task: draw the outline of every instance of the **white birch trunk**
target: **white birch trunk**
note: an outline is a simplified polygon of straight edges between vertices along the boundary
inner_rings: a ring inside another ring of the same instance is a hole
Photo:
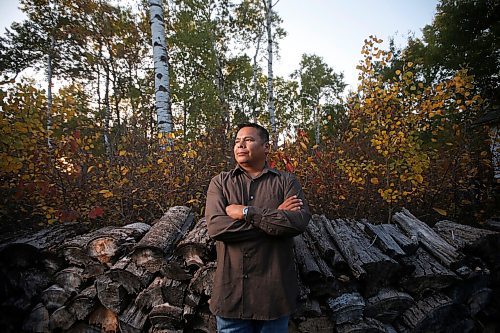
[[[158,122],[158,129],[160,133],[167,133],[172,132],[173,128],[171,106],[168,57],[167,47],[165,33],[162,0],[149,0],[150,15],[150,19],[152,35],[153,54],[155,75],[155,88],[156,110]]]
[[[50,150],[52,149],[51,136],[50,132],[52,127],[52,75],[53,77],[52,68],[52,57],[55,47],[55,39],[52,34],[50,37],[50,49],[48,54],[47,69],[47,126],[46,124],[47,130],[47,141],[48,149]]]
[[[264,31],[260,31],[258,37],[257,41],[256,50],[253,59],[253,87],[252,110],[252,115],[255,123],[258,119],[257,107],[258,91],[257,75],[258,67],[257,60],[258,54],[260,50],[260,43],[262,38],[263,32]]]
[[[277,136],[275,116],[274,100],[273,89],[273,70],[272,65],[273,59],[273,55],[272,22],[272,0],[267,0],[266,20],[266,24],[268,41],[268,108],[270,120],[273,143],[274,148],[278,147],[277,146]]]
[[[104,141],[107,154],[110,159],[111,159],[111,145],[109,136],[110,132],[110,126],[111,114],[109,98],[109,82],[110,84],[109,64],[106,64],[105,67],[106,74],[105,81],[105,86],[104,105],[105,109],[104,124],[105,129],[104,132]]]
[[[318,100],[318,102],[315,109],[315,144],[319,145],[320,141],[320,119],[321,119],[320,115],[321,107]]]

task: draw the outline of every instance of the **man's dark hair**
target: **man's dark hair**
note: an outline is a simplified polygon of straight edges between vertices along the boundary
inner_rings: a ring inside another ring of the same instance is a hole
[[[247,127],[252,127],[257,129],[260,137],[265,143],[269,142],[269,133],[265,128],[258,124],[254,123],[242,123],[237,125],[237,132],[241,129]]]

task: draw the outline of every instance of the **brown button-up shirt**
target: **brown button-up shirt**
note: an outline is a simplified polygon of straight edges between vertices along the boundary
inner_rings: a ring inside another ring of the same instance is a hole
[[[205,213],[209,236],[216,240],[217,264],[210,307],[213,314],[227,318],[270,320],[291,314],[295,309],[298,290],[293,251],[293,237],[304,231],[311,217],[301,186],[293,175],[270,168],[266,165],[262,173],[253,179],[239,166],[229,172],[222,172],[211,180],[208,191]],[[249,206],[247,220],[234,220],[226,214],[225,209],[229,204],[237,204]],[[296,194],[304,203],[300,211],[277,210],[278,206],[287,198]]]

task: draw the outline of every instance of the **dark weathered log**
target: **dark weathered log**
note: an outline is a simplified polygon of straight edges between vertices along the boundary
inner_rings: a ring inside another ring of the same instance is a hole
[[[463,265],[464,256],[453,246],[448,243],[428,225],[418,219],[407,210],[403,208],[402,211],[394,214],[393,218],[410,237],[416,237],[421,245],[433,255],[437,258],[446,266],[455,269]]]
[[[305,282],[312,282],[320,280],[322,274],[320,269],[313,257],[310,250],[306,244],[302,236],[294,237],[294,251],[297,265],[302,277]]]
[[[69,267],[62,270],[56,274],[55,279],[58,285],[70,293],[77,293],[81,290],[81,286],[84,281],[82,276],[83,274],[83,268],[75,267]]]
[[[71,295],[68,291],[56,284],[46,289],[42,292],[41,297],[43,303],[46,309],[50,311],[54,311],[64,305]]]
[[[158,222],[154,224],[151,228],[137,244],[135,248],[138,249],[143,249],[145,248],[158,250],[166,256],[170,255],[180,238],[185,235],[192,226],[194,218],[190,208],[183,206],[176,206],[170,208],[161,218]]]
[[[49,327],[50,331],[53,331],[57,329],[67,330],[68,329],[76,322],[76,319],[69,311],[64,305],[53,312],[50,316],[49,323]]]
[[[127,307],[119,317],[121,330],[127,332],[142,332],[149,313],[155,305],[164,304],[162,289],[166,282],[166,278],[157,277],[147,288],[140,292],[133,302]]]
[[[385,232],[391,236],[404,252],[408,255],[415,253],[415,252],[419,246],[417,238],[412,239],[406,236],[400,229],[397,225],[391,224],[381,224],[380,226]]]
[[[366,318],[354,323],[345,323],[336,327],[336,332],[341,333],[386,333],[386,329],[384,325],[379,321],[375,319],[371,318]]]
[[[93,310],[97,303],[97,291],[95,285],[91,285],[83,290],[82,292],[69,301],[68,305],[66,307],[71,314],[78,320],[82,320],[86,318]]]
[[[449,221],[438,221],[433,228],[438,234],[450,244],[460,250],[475,253],[486,250],[494,251],[500,249],[500,232],[477,228],[470,226],[456,223]]]
[[[98,263],[98,260],[92,258],[88,252],[87,246],[92,240],[113,231],[113,226],[107,226],[88,233],[77,236],[70,239],[65,242],[63,246],[63,251],[65,259],[71,264],[74,265],[84,267],[91,264]]]
[[[306,300],[302,301],[299,302],[297,308],[296,313],[293,315],[298,318],[313,317],[318,317],[322,315],[322,311],[321,310],[319,301],[313,298],[307,298]]]
[[[190,329],[194,332],[213,333],[217,333],[215,316],[209,313],[201,312],[202,313],[197,313],[197,314],[193,319],[193,320],[188,322],[187,324]]]
[[[212,293],[213,277],[215,273],[216,267],[216,262],[211,262],[197,271],[190,282],[189,286],[189,290],[199,295],[204,295],[210,297],[211,293]]]
[[[181,329],[183,326],[182,313],[183,315],[183,308],[173,306],[167,303],[162,303],[164,304],[155,305],[149,315],[149,318],[153,328],[154,328],[154,331],[161,329]]]
[[[96,288],[99,301],[107,308],[111,310],[115,313],[119,313],[126,308],[130,300],[132,295],[136,294],[141,288],[140,284],[133,280],[133,275],[130,281],[126,281],[126,288],[118,281],[113,281],[109,275],[102,275],[96,279]],[[123,273],[121,276],[124,277]]]
[[[453,272],[446,268],[430,255],[422,248],[419,248],[415,254],[408,257],[405,257],[400,259],[403,264],[414,266],[415,270],[410,274],[402,277],[400,283],[403,288],[411,293],[414,293],[421,296],[427,293],[442,289],[449,286],[453,283],[459,280],[458,276]]]
[[[365,316],[374,318],[384,323],[390,323],[404,311],[414,304],[414,299],[409,294],[391,289],[383,289],[376,295],[366,300]]]
[[[334,332],[334,325],[332,321],[328,317],[324,316],[308,318],[298,324],[298,331],[302,333],[329,333]]]
[[[475,316],[489,304],[492,299],[493,295],[493,290],[485,287],[476,291],[471,294],[466,303],[468,305],[468,309],[471,316]]]
[[[119,323],[117,315],[112,311],[101,305],[100,305],[89,315],[89,324],[97,326],[101,328],[101,332],[119,332]]]
[[[102,333],[102,330],[98,327],[90,325],[89,325],[87,321],[79,321],[74,324],[66,333]]]
[[[194,308],[198,306],[200,302],[202,296],[191,291],[190,291],[186,293],[184,300],[184,304]]]
[[[361,279],[365,282],[365,293],[369,296],[375,293],[378,289],[391,283],[395,275],[401,268],[398,262],[384,254],[365,237],[364,234],[352,221],[339,219],[331,221],[335,232],[333,236],[341,252],[351,268],[352,272],[356,278]]]
[[[31,332],[49,332],[49,311],[42,303],[38,303],[40,304],[35,305],[31,312],[24,323],[22,327],[24,331]]]
[[[467,314],[465,307],[453,304],[452,300],[444,294],[436,293],[435,294],[423,299],[419,301],[413,306],[405,311],[398,320],[398,324],[396,328],[403,332],[468,332],[470,322],[466,320]]]
[[[164,282],[162,285],[162,292],[164,301],[174,306],[183,307],[186,291],[188,284],[184,282],[176,280],[172,280],[165,277]]]
[[[320,230],[320,234],[329,239],[329,242],[333,248],[334,252],[335,252],[333,257],[329,258],[329,262],[332,267],[335,274],[338,275],[346,275],[350,273],[350,269],[348,264],[338,247],[334,240],[335,240],[334,236],[335,232],[331,223],[324,215],[320,215],[320,219],[316,220],[315,224]]]
[[[149,224],[141,223],[133,223],[122,227],[118,227],[110,229],[104,229],[106,232],[98,233],[88,243],[86,247],[89,256],[96,259],[100,262],[109,266],[110,266],[114,263],[117,256],[130,250],[136,243],[150,228]]]
[[[386,254],[392,258],[396,258],[407,255],[404,251],[399,245],[392,237],[389,233],[387,233],[383,226],[379,225],[374,225],[366,221],[364,231],[371,237],[373,242]]]
[[[361,294],[357,293],[349,293],[343,294],[336,298],[328,298],[327,303],[330,308],[332,312],[332,317],[334,321],[337,325],[348,322],[357,322],[362,318],[365,307],[365,302]]]
[[[209,237],[205,218],[201,218],[187,236],[180,241],[175,251],[175,254],[183,258],[185,262],[188,266],[195,266],[199,268],[203,266],[210,258],[214,256],[214,240]]]
[[[495,231],[500,232],[500,220],[498,217],[494,217],[487,220],[486,221],[484,225],[488,228]]]
[[[336,253],[334,245],[329,240],[331,239],[324,232],[321,228],[322,223],[327,223],[326,217],[317,215],[313,215],[310,222],[307,227],[306,232],[310,233],[309,234],[310,238],[318,250],[320,255],[331,264],[332,268],[335,263],[333,259],[335,257]]]

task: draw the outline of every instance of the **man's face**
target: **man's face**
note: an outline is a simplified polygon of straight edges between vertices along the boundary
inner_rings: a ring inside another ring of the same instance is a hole
[[[249,127],[242,127],[238,132],[235,141],[234,149],[234,153],[235,159],[238,164],[244,164],[254,165],[265,161],[267,153],[269,152],[269,144],[262,139],[259,135],[259,131],[257,128]]]

